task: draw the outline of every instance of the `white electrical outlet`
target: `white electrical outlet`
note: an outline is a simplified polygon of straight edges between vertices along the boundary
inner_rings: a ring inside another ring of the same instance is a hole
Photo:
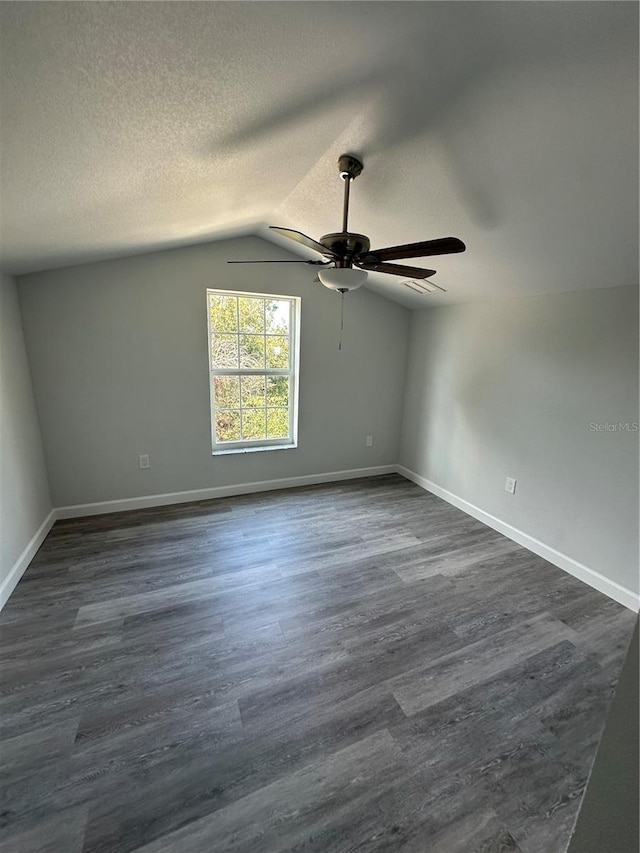
[[[515,494],[516,484],[517,480],[513,478],[507,477],[505,484],[505,491],[511,494]]]
[[[146,469],[150,468],[150,460],[148,454],[140,454],[138,458],[139,462],[139,469]]]
[[[374,442],[374,436],[372,435],[367,435],[365,441],[366,446],[368,447],[372,447]]]

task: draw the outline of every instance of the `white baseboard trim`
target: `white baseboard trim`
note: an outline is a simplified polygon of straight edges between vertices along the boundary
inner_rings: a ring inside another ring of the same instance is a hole
[[[52,509],[40,526],[31,538],[29,542],[12,567],[8,575],[0,585],[0,609],[1,611],[21,578],[56,520],[56,510]]]
[[[396,469],[401,475],[497,531],[592,587],[633,611],[638,612],[640,608],[640,596],[632,591],[594,570],[496,517],[399,464]]]
[[[373,467],[322,473],[208,488],[145,496],[85,504],[65,506],[56,509],[57,519],[66,519],[183,503],[194,502],[218,498],[332,482],[396,473],[397,468],[394,464]]]

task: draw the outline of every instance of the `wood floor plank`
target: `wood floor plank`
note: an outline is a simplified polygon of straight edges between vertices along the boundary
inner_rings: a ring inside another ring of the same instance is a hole
[[[71,753],[80,721],[80,717],[73,717],[62,722],[36,729],[31,729],[21,734],[0,740],[0,779],[5,780],[10,778],[14,780],[28,773],[40,772],[44,764],[59,760]]]
[[[0,840],[0,853],[63,853],[82,853],[85,827],[87,819],[88,807],[80,807],[71,809],[42,821],[39,825],[4,840]]]
[[[279,578],[282,574],[275,568],[260,567],[259,569],[251,569],[241,572],[236,572],[165,586],[161,589],[147,592],[129,594],[121,597],[111,598],[107,601],[80,607],[74,627],[78,627],[155,610],[170,603],[191,601],[219,594],[224,590],[245,588],[252,583],[264,582],[264,576]]]
[[[418,671],[397,675],[392,679],[393,694],[407,715],[414,714],[474,684],[478,684],[494,678],[520,661],[543,649],[555,644],[570,635],[570,631],[561,623],[544,617],[525,621],[518,626],[496,634],[429,662]]]
[[[251,853],[258,849],[265,853],[305,846],[324,828],[327,812],[332,812],[337,805],[344,811],[345,804],[352,803],[355,808],[362,808],[361,801],[370,798],[377,785],[388,783],[398,775],[406,775],[407,769],[389,732],[384,730],[306,767],[206,817],[139,849],[140,853],[169,853],[178,849],[225,850],[229,853]],[[335,842],[327,849],[339,849]]]
[[[521,853],[521,849],[510,832],[499,818],[488,809],[484,809],[476,813],[471,814],[451,823],[443,830],[433,834],[429,842],[429,853],[450,853],[455,850],[466,851],[478,851],[482,853]]]
[[[561,853],[566,845],[635,620],[632,613],[446,503],[396,475],[57,522],[0,616],[0,765],[2,853],[128,853],[135,850],[198,853],[301,853],[460,853],[500,851]]]

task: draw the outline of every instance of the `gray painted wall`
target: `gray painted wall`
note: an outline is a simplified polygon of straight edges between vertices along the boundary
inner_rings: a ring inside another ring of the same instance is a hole
[[[412,315],[400,463],[407,468],[632,591],[638,590],[638,432],[592,431],[590,424],[638,422],[638,290],[634,286],[611,289],[469,304],[416,312]],[[518,479],[515,496],[503,491],[507,475]]]
[[[396,463],[399,450],[409,311],[364,289],[346,296],[343,350],[339,352],[340,296],[313,282],[315,269],[300,264],[231,266],[226,259],[291,257],[259,238],[242,238],[28,275],[19,279],[20,296],[54,504],[61,506],[298,476]],[[211,457],[205,290],[209,287],[302,296],[299,444],[298,449]],[[140,471],[136,462],[139,453],[150,453],[151,469]],[[374,447],[365,448],[365,434],[374,434]]]
[[[0,589],[7,580],[18,559],[52,509],[43,451],[23,333],[16,283],[11,277],[0,273]]]

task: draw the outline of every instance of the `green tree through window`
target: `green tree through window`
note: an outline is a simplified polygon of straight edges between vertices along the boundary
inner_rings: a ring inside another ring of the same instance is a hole
[[[295,444],[295,427],[297,327],[298,298],[208,290],[208,297],[212,411],[214,450],[288,444]]]

